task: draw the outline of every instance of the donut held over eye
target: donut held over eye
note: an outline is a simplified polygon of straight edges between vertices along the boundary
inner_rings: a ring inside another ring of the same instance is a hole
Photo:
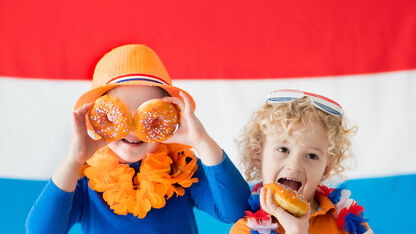
[[[88,118],[94,131],[106,141],[109,142],[116,140],[120,140],[128,135],[132,128],[132,124],[133,118],[130,112],[128,105],[116,97],[109,95],[104,95],[97,99],[91,107],[88,113]]]
[[[142,141],[147,142],[160,142],[164,141],[174,134],[178,126],[180,117],[179,116],[179,110],[174,104],[166,102],[161,99],[153,99],[145,102],[137,109],[134,115],[134,123],[133,130],[138,138]]]
[[[272,193],[272,197],[274,202],[287,211],[293,215],[297,217],[303,216],[307,213],[310,208],[309,204],[304,200],[303,196],[298,193],[290,188],[278,183],[269,183],[264,186],[266,189],[266,196],[270,192]]]

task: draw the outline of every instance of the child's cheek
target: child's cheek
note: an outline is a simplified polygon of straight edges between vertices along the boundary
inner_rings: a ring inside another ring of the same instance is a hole
[[[263,162],[262,173],[263,183],[265,184],[274,182],[276,178],[277,174],[278,171],[276,166],[272,163],[268,163],[266,160],[264,164]]]

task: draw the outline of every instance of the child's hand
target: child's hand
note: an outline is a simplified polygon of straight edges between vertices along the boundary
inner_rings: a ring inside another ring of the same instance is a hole
[[[92,103],[86,104],[81,107],[73,112],[72,121],[72,132],[70,146],[69,151],[65,159],[58,167],[55,171],[52,177],[54,184],[62,190],[68,192],[72,192],[75,190],[77,183],[80,168],[85,162],[95,151],[109,143],[102,140],[95,141],[88,136],[87,131],[85,115],[86,115]]]
[[[67,156],[69,161],[72,159],[74,163],[81,165],[89,158],[99,149],[109,143],[101,139],[96,141],[92,139],[88,136],[85,116],[86,116],[92,103],[84,105],[73,112],[72,121],[72,132],[70,146],[69,151]]]
[[[196,143],[206,137],[208,136],[203,126],[199,120],[194,113],[191,101],[189,97],[184,92],[180,92],[180,96],[184,99],[183,100],[179,98],[175,97],[164,97],[163,101],[177,105],[180,109],[180,119],[179,126],[176,132],[170,138],[165,141],[165,143],[179,143],[190,146],[194,147]]]
[[[308,233],[309,223],[310,209],[306,215],[300,217],[296,217],[291,214],[276,204],[272,199],[272,193],[268,192],[265,199],[265,188],[261,188],[260,195],[260,203],[263,210],[272,215],[277,219],[284,229],[286,234],[301,234]]]
[[[200,121],[196,116],[193,110],[191,99],[183,92],[179,92],[182,99],[175,97],[164,97],[163,100],[167,102],[172,103],[178,106],[181,109],[179,126],[176,132],[168,139],[163,143],[178,143],[190,146],[196,149],[198,156],[202,161],[206,165],[215,165],[221,162],[223,158],[223,154],[221,148],[217,144],[207,133],[205,129]]]

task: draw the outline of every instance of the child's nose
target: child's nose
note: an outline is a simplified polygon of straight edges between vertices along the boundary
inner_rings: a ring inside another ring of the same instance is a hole
[[[295,154],[291,154],[287,159],[285,166],[286,170],[296,172],[301,171],[302,167],[301,157]]]

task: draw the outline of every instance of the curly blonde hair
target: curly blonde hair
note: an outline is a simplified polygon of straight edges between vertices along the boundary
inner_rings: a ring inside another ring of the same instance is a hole
[[[331,176],[337,175],[342,177],[341,173],[346,170],[342,163],[345,159],[353,156],[351,150],[351,137],[356,134],[357,126],[348,127],[344,116],[335,116],[318,109],[311,101],[309,97],[304,97],[288,103],[272,104],[267,103],[254,113],[251,119],[245,126],[241,135],[237,140],[239,150],[242,157],[241,161],[245,170],[246,179],[249,181],[256,180],[260,180],[262,175],[261,168],[262,152],[266,136],[276,133],[283,130],[288,136],[293,130],[294,126],[299,124],[318,123],[325,129],[328,135],[329,147],[328,146],[329,164],[332,169]]]

